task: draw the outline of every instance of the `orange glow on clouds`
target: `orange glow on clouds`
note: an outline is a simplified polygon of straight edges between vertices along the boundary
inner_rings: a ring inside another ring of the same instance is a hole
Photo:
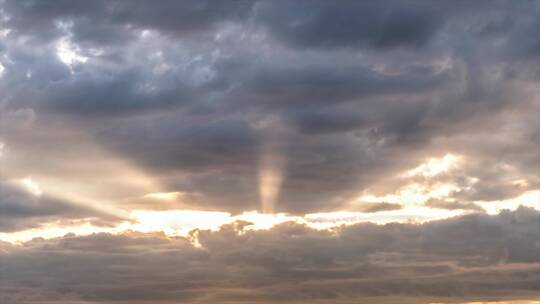
[[[151,211],[143,210],[132,211],[129,216],[130,220],[122,222],[113,227],[99,227],[91,224],[91,219],[75,221],[66,224],[57,221],[45,224],[38,228],[30,229],[9,233],[0,233],[0,240],[12,243],[20,243],[36,238],[52,238],[61,237],[69,233],[80,235],[86,235],[103,232],[115,234],[128,231],[149,232],[162,232],[170,236],[186,236],[195,229],[217,231],[224,225],[240,221],[251,223],[244,229],[251,230],[265,230],[285,222],[293,222],[305,225],[313,229],[324,230],[330,229],[344,225],[350,225],[363,222],[370,222],[381,224],[392,222],[411,223],[409,222],[421,223],[426,221],[460,215],[461,213],[456,211],[440,210],[423,207],[412,207],[399,210],[394,210],[375,213],[349,212],[336,212],[307,214],[303,216],[298,216],[281,213],[276,214],[260,213],[255,211],[242,213],[234,216],[227,212],[184,210]]]
[[[242,221],[251,223],[244,229],[253,230],[269,229],[284,222],[293,222],[305,225],[314,229],[324,230],[364,222],[383,224],[392,222],[405,223],[420,223],[463,215],[472,212],[464,210],[450,210],[431,208],[423,205],[430,199],[448,199],[450,192],[460,190],[457,185],[450,183],[439,183],[427,184],[412,182],[400,187],[396,192],[378,196],[366,193],[350,204],[373,203],[392,203],[402,205],[402,209],[383,211],[372,213],[343,210],[331,212],[306,214],[302,216],[271,212],[281,186],[283,163],[279,158],[269,156],[261,166],[260,185],[263,212],[253,211],[235,215],[226,212],[194,210],[127,210],[118,208],[108,202],[83,195],[75,195],[77,187],[71,188],[69,183],[61,184],[47,180],[43,183],[30,177],[14,181],[18,186],[34,195],[39,196],[45,193],[116,215],[126,219],[112,227],[103,227],[92,225],[92,218],[67,222],[52,221],[36,228],[8,233],[0,233],[0,240],[15,243],[21,243],[37,237],[48,238],[60,237],[66,234],[87,235],[94,233],[104,232],[116,234],[128,231],[151,232],[162,232],[171,236],[186,236],[195,229],[206,230],[217,230],[224,225]],[[452,170],[458,169],[463,160],[461,156],[448,154],[439,159],[431,158],[419,166],[400,175],[400,178],[420,175],[428,178]],[[490,214],[495,214],[505,209],[515,210],[521,205],[540,208],[540,190],[526,192],[516,198],[493,202],[474,202],[484,208]],[[148,192],[142,197],[160,200],[175,201],[184,197],[182,192],[158,192]],[[135,184],[142,184],[149,188],[160,190],[152,181],[130,167],[124,167],[129,172],[134,173],[131,180],[125,180]]]

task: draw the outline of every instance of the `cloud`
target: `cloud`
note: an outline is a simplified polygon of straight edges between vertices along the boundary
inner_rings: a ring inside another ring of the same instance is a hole
[[[58,221],[65,221],[81,219],[95,219],[102,218],[103,222],[114,221],[112,217],[83,206],[78,206],[70,202],[43,194],[39,188],[29,179],[7,182],[0,182],[0,232],[11,232],[38,227],[43,224]]]
[[[321,231],[293,222],[282,223],[267,230],[250,230],[248,222],[238,222],[213,230],[197,230],[185,238],[156,233],[130,232],[33,240],[20,245],[0,242],[0,303],[306,303],[428,303],[539,298],[540,290],[540,211],[526,207],[495,213],[522,205],[538,208],[537,195],[540,190],[540,141],[538,71],[540,5],[529,1],[338,1],[148,1],[66,1],[0,0],[0,232],[4,236],[53,224],[61,232],[91,223],[97,231],[116,231],[125,214],[147,215],[149,223],[162,216],[157,226],[174,226],[178,214],[208,216],[200,211],[221,211],[225,222],[262,209],[259,192],[265,185],[275,212],[287,213],[273,219],[303,218],[315,227],[331,221],[345,225]],[[415,217],[424,224],[349,224],[365,219],[389,222]],[[470,215],[434,221],[457,213]],[[338,209],[342,218],[331,218]]]
[[[417,3],[408,1],[404,2],[382,1],[375,3],[360,3],[352,1],[345,3],[331,3],[324,1],[311,2],[306,0],[294,3],[284,2],[264,1],[256,6],[257,18],[260,18],[274,36],[289,45],[300,48],[323,48],[327,49],[340,48],[351,48],[367,46],[379,49],[398,47],[420,47],[427,44],[441,26],[444,20],[440,11],[441,8],[436,5]]]
[[[239,19],[246,15],[250,9],[251,1],[239,1],[232,4],[223,5],[202,1],[187,1],[180,3],[173,1],[166,1],[158,5],[145,1],[138,1],[128,4],[118,1],[94,1],[90,3],[83,1],[62,1],[52,4],[44,4],[32,0],[28,1],[5,1],[6,14],[9,18],[7,24],[23,34],[32,35],[34,31],[50,33],[45,38],[50,39],[56,35],[60,35],[66,27],[71,29],[76,41],[107,45],[111,43],[122,43],[135,30],[153,29],[167,32],[176,35],[192,34],[203,32],[222,22]]]
[[[506,212],[493,216],[476,214],[419,225],[409,224],[359,224],[330,231],[316,231],[299,224],[283,223],[269,230],[243,231],[241,223],[224,226],[218,231],[196,231],[200,247],[194,247],[188,239],[169,237],[159,234],[126,233],[121,235],[99,234],[82,237],[72,235],[50,240],[35,239],[20,246],[2,245],[0,252],[1,297],[11,304],[24,299],[28,301],[85,301],[103,303],[122,301],[129,303],[167,303],[177,301],[188,303],[262,303],[316,301],[323,303],[348,303],[361,300],[370,303],[391,303],[397,296],[413,303],[468,301],[476,298],[489,299],[505,299],[532,298],[538,294],[540,251],[538,244],[540,214],[533,209],[521,208],[513,212]]]
[[[402,209],[403,207],[401,204],[387,203],[382,202],[384,203],[370,203],[364,204],[358,208],[360,212],[366,212],[368,213],[386,211]]]
[[[484,211],[481,207],[473,203],[469,203],[469,202],[462,203],[454,201],[444,201],[431,199],[424,204],[429,207],[436,208],[452,210],[460,209],[465,210]]]
[[[55,176],[73,182],[72,176],[88,176],[117,166],[144,177],[144,187],[125,185],[125,175],[104,187],[94,179],[79,180],[114,205],[154,192],[187,192],[198,199],[169,205],[236,212],[260,208],[257,179],[261,148],[270,140],[278,142],[284,162],[282,188],[275,204],[278,212],[306,213],[345,209],[366,190],[377,188],[389,194],[396,190],[388,179],[429,159],[450,153],[462,155],[470,161],[459,173],[443,178],[461,187],[461,192],[452,194],[452,198],[468,206],[478,200],[505,200],[539,188],[538,168],[539,127],[533,114],[538,111],[535,64],[535,54],[527,39],[536,27],[537,5],[517,4],[508,9],[508,1],[418,3],[387,1],[360,3],[236,1],[232,4],[217,4],[198,1],[151,3],[145,0],[128,3],[116,1],[75,1],[44,4],[33,1],[3,1],[0,63],[4,68],[0,85],[1,140],[11,150],[11,161],[5,165],[8,176]],[[62,61],[61,50],[80,60]],[[466,182],[472,177],[480,179],[474,186]],[[116,164],[90,166],[88,162]]]

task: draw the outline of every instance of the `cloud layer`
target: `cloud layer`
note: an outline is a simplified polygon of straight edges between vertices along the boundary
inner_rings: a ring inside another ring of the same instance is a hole
[[[249,223],[240,222],[222,227],[219,231],[199,231],[194,233],[201,247],[195,247],[189,239],[167,237],[161,234],[128,233],[121,235],[99,234],[84,237],[70,236],[49,240],[36,239],[19,247],[0,243],[0,298],[3,303],[32,303],[45,299],[57,303],[172,303],[179,301],[185,303],[300,303],[308,301],[319,303],[352,303],[361,299],[366,303],[394,303],[399,297],[404,303],[465,302],[475,299],[506,300],[529,298],[540,293],[540,214],[532,209],[521,208],[513,212],[505,212],[496,216],[472,215],[419,225],[405,224],[390,224],[382,226],[371,224],[359,224],[330,231],[318,231],[293,223],[284,223],[269,230],[251,231],[243,230]]]
[[[2,141],[15,154],[28,154],[9,174],[51,175],[50,170],[70,176],[83,173],[78,164],[85,161],[90,143],[106,150],[112,156],[123,159],[158,183],[163,192],[188,192],[201,198],[193,207],[237,212],[260,208],[257,180],[262,149],[270,140],[280,147],[276,154],[287,161],[282,173],[283,183],[275,210],[298,213],[342,209],[365,189],[378,185],[381,178],[411,167],[426,158],[451,153],[461,154],[477,163],[514,168],[533,189],[538,183],[538,125],[533,114],[537,109],[534,64],[537,60],[534,39],[529,39],[537,26],[538,5],[524,2],[511,5],[506,0],[494,3],[379,1],[375,3],[284,2],[280,1],[236,1],[230,5],[201,1],[168,1],[155,5],[143,0],[127,4],[121,1],[59,1],[2,1],[1,83],[2,91]],[[462,174],[482,179],[471,195],[460,197],[466,204],[478,199],[505,200],[512,183],[502,170],[487,172],[492,166],[478,165]],[[66,149],[74,154],[71,173],[56,167],[64,166],[47,160],[62,159]],[[38,146],[52,137],[62,138],[61,148]],[[82,134],[68,140],[62,133],[67,127]],[[47,156],[30,162],[36,153]]]
[[[40,239],[17,245],[0,241],[0,303],[274,303],[319,303],[396,302],[427,303],[538,297],[540,282],[540,196],[540,103],[538,99],[540,4],[532,1],[336,1],[310,0],[168,1],[0,0],[0,235],[90,222],[101,228],[122,225],[132,212],[165,211],[222,211],[230,218],[247,211],[282,212],[291,217],[317,213],[354,212],[383,217],[394,212],[423,210],[422,219],[437,219],[436,213],[470,215],[422,224],[361,224],[318,231],[298,223],[284,223],[267,230],[243,230],[241,222],[222,227],[219,231],[196,230],[190,238],[136,232]]]

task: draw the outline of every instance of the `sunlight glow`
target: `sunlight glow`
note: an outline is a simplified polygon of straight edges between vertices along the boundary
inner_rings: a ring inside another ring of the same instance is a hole
[[[450,153],[441,158],[429,158],[423,163],[417,167],[411,170],[406,171],[402,176],[409,177],[418,176],[429,177],[433,177],[445,172],[451,171],[452,170],[459,166],[462,160],[462,157]]]
[[[231,222],[231,217],[229,213],[223,212],[196,211],[188,210],[149,211],[148,211],[139,210],[131,212],[131,218],[135,219],[135,224],[124,223],[123,228],[142,232],[161,231],[169,235],[179,235],[186,236],[192,229],[217,230],[223,225]]]
[[[124,199],[128,199],[130,195],[136,195],[144,193],[162,193],[161,187],[156,181],[141,170],[127,161],[105,150],[89,140],[84,143],[84,148],[88,151],[87,162],[74,163],[71,167],[61,174],[53,175],[40,172],[33,172],[32,177],[19,180],[18,184],[25,189],[37,196],[44,193],[64,202],[116,217],[128,219],[130,210],[126,210],[122,204]],[[84,139],[85,135],[75,130],[65,131],[67,135]],[[66,177],[77,173],[79,178],[75,179]],[[6,175],[12,172],[6,171]]]
[[[276,150],[277,150],[272,144],[268,147],[266,147],[262,153],[262,157],[259,172],[259,191],[262,211],[266,213],[273,213],[274,211],[276,202],[279,196],[283,180],[284,168],[285,163],[284,158],[279,155]]]
[[[411,183],[398,189],[396,193],[379,196],[367,194],[359,198],[357,202],[376,203],[388,203],[404,205],[421,205],[432,199],[446,199],[453,192],[459,191],[460,189],[456,184],[448,183],[436,183],[432,185],[417,183]]]
[[[87,62],[88,58],[79,54],[80,51],[79,48],[70,43],[67,39],[63,39],[58,42],[56,47],[57,53],[58,58],[65,64],[71,67],[74,63],[83,63]]]
[[[143,232],[153,232],[158,231],[163,232],[169,235],[182,236],[188,235],[190,231],[196,229],[217,231],[224,225],[240,221],[250,223],[246,229],[249,230],[262,230],[269,229],[279,224],[290,221],[295,222],[302,222],[302,218],[285,214],[271,214],[259,213],[255,211],[247,212],[234,216],[229,213],[223,212],[184,210],[152,211],[146,211],[138,210],[131,213],[136,224],[124,224],[122,228]]]
[[[467,177],[465,186],[452,182],[432,181],[428,182],[412,180],[400,187],[393,193],[379,195],[371,194],[368,188],[356,201],[351,202],[352,206],[363,203],[385,203],[398,204],[404,206],[421,206],[433,199],[451,202],[456,200],[450,196],[455,193],[469,188],[479,180],[473,177]],[[422,177],[429,180],[440,174],[450,172],[459,168],[463,161],[463,157],[448,153],[443,158],[428,158],[425,162],[414,168],[398,175],[397,179],[406,180],[415,177]]]
[[[395,210],[373,213],[351,212],[344,211],[336,212],[307,214],[303,216],[296,216],[282,213],[274,214],[260,213],[256,211],[246,212],[233,216],[227,212],[184,210],[153,211],[139,210],[131,212],[130,219],[119,223],[115,226],[103,227],[93,225],[91,219],[80,220],[69,223],[54,221],[36,228],[9,233],[0,233],[0,240],[7,242],[18,244],[37,238],[49,239],[71,234],[83,236],[101,232],[115,234],[133,231],[146,233],[153,232],[162,232],[169,236],[175,236],[188,237],[193,230],[206,230],[217,231],[224,225],[240,222],[246,223],[241,231],[267,230],[277,225],[287,222],[297,223],[318,230],[327,230],[339,227],[365,222],[369,222],[377,224],[384,224],[392,222],[403,223],[421,223],[432,220],[441,219],[463,214],[465,212],[434,209],[423,207],[410,207],[399,210]],[[193,242],[197,244],[196,238]]]
[[[494,201],[480,201],[474,202],[481,206],[485,209],[488,214],[497,214],[504,210],[516,210],[520,206],[524,206],[534,208],[540,211],[540,189],[528,191],[516,197],[504,200]]]
[[[461,215],[467,213],[461,210],[450,210],[436,209],[420,206],[410,206],[402,209],[385,211],[373,213],[343,211],[324,213],[319,213],[307,214],[304,218],[308,226],[318,229],[324,230],[343,225],[350,225],[364,222],[368,222],[377,224],[398,223],[422,223]]]
[[[90,220],[82,220],[78,221],[72,221],[72,223],[68,224],[57,221],[47,223],[38,228],[29,229],[8,233],[0,233],[0,240],[14,244],[20,244],[31,240],[37,238],[49,239],[61,237],[70,234],[80,236],[84,236],[102,232],[109,233],[119,233],[122,231],[117,228],[95,226],[90,223]]]
[[[43,193],[38,183],[34,181],[31,177],[28,177],[21,180],[20,181],[20,182],[26,190],[36,196],[41,196]]]
[[[143,197],[148,198],[161,200],[170,201],[175,200],[181,197],[183,193],[179,192],[158,192],[156,193],[150,193],[143,196]]]
[[[87,196],[85,189],[68,181],[56,182],[45,179],[39,183],[30,177],[15,181],[22,187],[35,196],[43,195],[42,187],[51,195],[73,203],[99,210],[119,217],[119,222],[113,226],[103,227],[95,226],[90,219],[75,220],[69,223],[51,222],[36,228],[9,233],[0,233],[1,240],[13,243],[21,243],[37,237],[46,238],[60,237],[66,234],[85,235],[102,232],[115,234],[130,231],[145,232],[161,232],[171,236],[192,237],[193,230],[206,230],[217,231],[224,225],[240,222],[246,223],[238,233],[253,230],[265,230],[286,222],[292,222],[319,230],[331,230],[338,227],[367,222],[376,224],[399,223],[421,223],[458,216],[474,212],[470,210],[447,210],[428,207],[424,204],[433,198],[453,203],[452,193],[467,189],[479,180],[471,176],[467,184],[459,186],[451,182],[419,182],[412,180],[397,189],[394,193],[379,195],[369,194],[367,191],[353,203],[385,203],[400,204],[401,209],[374,212],[340,211],[307,214],[300,216],[272,212],[281,186],[284,163],[271,148],[264,156],[261,165],[260,184],[262,212],[254,211],[233,215],[227,212],[177,209],[160,211],[148,210],[125,210],[114,207],[112,203]],[[149,190],[143,197],[159,200],[174,201],[182,198],[183,192],[160,192],[160,187],[135,168],[121,162],[112,162],[110,157],[108,162],[102,165],[126,177],[124,182]],[[404,179],[420,175],[428,179],[441,173],[456,169],[462,161],[462,157],[449,154],[440,159],[430,158],[426,162],[398,177]],[[540,209],[540,189],[526,192],[519,196],[508,200],[486,202],[482,201],[474,202],[491,214],[496,214],[505,209],[514,210],[523,205]],[[516,179],[514,183],[521,185],[528,181]],[[198,239],[193,239],[194,246],[198,244]]]

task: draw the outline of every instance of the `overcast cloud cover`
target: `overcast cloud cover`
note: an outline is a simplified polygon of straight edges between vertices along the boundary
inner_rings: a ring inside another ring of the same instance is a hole
[[[246,223],[235,223],[215,231],[201,230],[186,238],[154,233],[131,232],[32,240],[21,245],[0,241],[0,303],[360,303],[417,303],[540,298],[540,91],[540,3],[533,1],[329,1],[323,0],[273,1],[168,1],[0,0],[0,234],[84,222],[107,228],[128,221],[132,210],[200,210],[239,213],[255,210],[299,215],[340,211],[384,214],[416,207],[435,212],[461,212],[467,215],[420,224],[410,223],[379,225],[363,223],[321,231],[298,223],[284,223],[267,230],[244,230]],[[532,192],[538,199],[519,201]]]

